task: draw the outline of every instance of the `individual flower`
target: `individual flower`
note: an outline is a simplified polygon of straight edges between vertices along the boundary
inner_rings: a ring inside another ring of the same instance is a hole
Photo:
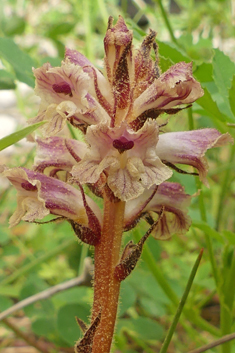
[[[173,132],[161,134],[159,137],[159,140],[156,146],[156,152],[161,160],[167,163],[169,162],[175,164],[184,164],[189,165],[197,169],[199,173],[199,177],[204,184],[208,185],[206,177],[208,169],[207,160],[206,162],[205,153],[208,149],[216,147],[220,147],[229,143],[233,143],[233,139],[228,133],[222,134],[215,129],[206,128],[208,129],[202,129],[190,131]]]
[[[101,213],[99,208],[93,200],[87,196],[85,196],[81,189],[77,189],[70,185],[64,182],[37,172],[32,171],[24,168],[15,168],[11,169],[4,169],[3,174],[13,184],[17,191],[17,208],[9,222],[11,227],[15,226],[22,220],[30,222],[34,222],[38,219],[42,219],[46,216],[50,214],[61,216],[69,221],[73,226],[79,226],[81,231],[86,232],[93,231],[95,239],[98,239],[100,236],[102,221]]]
[[[159,215],[163,206],[164,208],[163,214],[154,230],[152,231],[152,235],[157,239],[163,240],[168,238],[173,234],[183,234],[187,232],[191,224],[191,220],[187,213],[192,197],[184,192],[184,188],[178,183],[164,182],[157,189],[152,187],[150,190],[145,191],[142,195],[135,199],[130,201],[126,204],[125,217],[125,230],[128,230],[134,227],[141,218],[144,218],[148,223],[152,224],[154,220],[154,214]]]
[[[83,183],[96,183],[100,177],[101,173],[105,172],[107,176],[107,184],[117,198],[126,201],[135,198],[142,194],[145,188],[150,188],[153,184],[158,185],[167,179],[172,176],[172,171],[162,163],[156,152],[156,147],[159,137],[159,130],[156,121],[149,119],[141,129],[135,132],[124,123],[119,127],[111,128],[104,124],[89,127],[86,136],[87,143],[91,146],[88,152],[81,161],[73,168],[72,173],[73,177]]]

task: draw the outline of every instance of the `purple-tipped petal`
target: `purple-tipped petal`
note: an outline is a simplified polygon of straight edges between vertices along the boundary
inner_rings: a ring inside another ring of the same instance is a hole
[[[143,206],[149,198],[151,198],[152,189],[145,191],[139,198],[127,202],[125,212],[125,228],[129,229],[136,225],[136,223],[140,217],[140,212],[143,215],[154,213],[160,214],[162,208],[164,205],[164,213],[158,224],[152,233],[153,236],[157,239],[166,239],[175,234],[184,234],[189,229],[191,222],[190,218],[187,214],[187,209],[190,205],[191,195],[185,194],[184,189],[180,184],[176,183],[164,182],[159,186],[157,191],[145,208],[143,210]]]
[[[10,220],[10,227],[17,225],[21,219],[27,221],[32,222],[37,219],[41,219],[50,213],[56,215],[63,216],[78,223],[83,226],[88,227],[89,223],[89,218],[85,208],[81,191],[61,181],[24,168],[12,168],[14,169],[5,170],[3,173],[15,187],[18,193],[17,198],[17,208]],[[86,201],[88,205],[101,224],[102,219],[100,210],[93,200],[86,196]]]
[[[222,134],[215,129],[203,129],[201,130],[196,130],[192,131],[180,132],[165,133],[159,136],[159,140],[156,147],[157,154],[161,160],[164,160],[171,163],[176,163],[189,165],[194,167],[198,170],[200,179],[207,185],[206,175],[208,170],[207,162],[204,156],[206,151],[211,148],[216,147],[223,146],[234,141],[228,133]]]
[[[133,108],[133,113],[136,118],[140,115],[145,111],[154,108],[162,111],[163,113],[166,109],[170,109],[179,105],[192,103],[203,95],[203,91],[199,83],[193,78],[192,73],[192,64],[190,63],[181,62],[176,64],[169,69],[156,80],[135,100]]]
[[[56,136],[44,139],[39,138],[36,140],[37,144],[37,153],[34,162],[34,167],[35,171],[48,174],[51,176],[54,170],[57,170],[69,172],[75,164],[79,162],[84,156],[87,150],[87,145],[83,142],[71,139],[66,139]]]

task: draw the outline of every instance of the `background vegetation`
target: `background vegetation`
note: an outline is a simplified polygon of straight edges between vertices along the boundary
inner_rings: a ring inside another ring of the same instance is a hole
[[[65,46],[76,49],[86,55],[97,67],[102,68],[103,40],[109,14],[116,19],[120,13],[124,16],[129,27],[133,30],[135,43],[139,45],[149,27],[158,32],[159,62],[162,73],[173,64],[180,61],[193,62],[194,75],[200,82],[206,93],[187,111],[183,111],[171,118],[166,130],[170,131],[214,127],[235,137],[235,42],[234,37],[235,9],[233,0],[197,0],[145,1],[85,0],[81,1],[71,0],[32,1],[28,0],[2,0],[0,6],[1,10],[0,29],[0,89],[5,90],[14,90],[17,104],[13,114],[19,130],[26,126],[26,119],[35,116],[39,105],[32,91],[25,86],[35,87],[31,67],[39,67],[45,62],[50,61],[52,65],[59,65],[63,57]],[[193,223],[188,233],[165,242],[149,239],[138,267],[122,284],[121,301],[113,351],[127,353],[142,352],[153,353],[159,351],[189,277],[190,272],[201,248],[206,249],[181,319],[167,353],[179,353],[188,352],[221,336],[235,331],[234,313],[235,275],[235,216],[235,145],[207,152],[210,169],[208,179],[211,188],[201,185],[196,178],[175,173],[172,180],[182,182],[188,193],[193,194],[202,189],[193,199],[190,210]],[[0,196],[0,312],[5,310],[21,300],[81,274],[85,256],[92,256],[92,249],[78,243],[68,223],[38,225],[23,223],[12,229],[8,229],[8,220],[16,208],[16,192],[1,178]],[[3,320],[0,329],[0,349],[7,353],[9,347],[15,347],[12,352],[17,353],[19,348],[36,342],[41,352],[67,352],[72,352],[71,347],[80,334],[74,316],[87,320],[92,297],[92,287],[80,286],[59,293],[46,300],[42,300],[14,313],[13,317]],[[13,149],[1,151],[1,162],[10,166],[32,166],[35,151],[33,143],[23,144],[17,143]],[[207,352],[235,353],[235,345],[233,341],[220,347],[214,348]],[[132,232],[131,237],[137,240],[148,228],[142,222],[138,229]],[[1,150],[7,145],[5,140],[0,140]],[[125,234],[125,241],[130,240],[130,234]]]

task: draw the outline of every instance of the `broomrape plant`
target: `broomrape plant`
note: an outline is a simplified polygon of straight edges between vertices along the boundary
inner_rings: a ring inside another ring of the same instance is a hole
[[[185,164],[195,168],[201,181],[207,185],[206,175],[208,168],[204,154],[210,148],[222,146],[233,141],[229,134],[222,134],[215,129],[208,128],[201,130],[163,133],[157,119],[161,113],[174,114],[188,107],[204,94],[200,84],[192,77],[192,63],[179,62],[161,75],[158,65],[156,35],[151,29],[138,50],[132,46],[133,33],[127,28],[124,19],[120,17],[114,26],[113,19],[109,19],[107,31],[104,40],[105,57],[104,62],[104,74],[96,69],[89,60],[76,50],[66,49],[65,58],[60,67],[52,67],[48,63],[34,70],[36,81],[35,93],[42,99],[38,115],[29,122],[47,121],[41,128],[43,138],[36,138],[37,152],[33,170],[22,168],[5,169],[3,173],[18,190],[18,206],[10,221],[10,226],[16,226],[21,220],[33,222],[50,214],[58,216],[71,224],[74,231],[81,241],[94,247],[94,298],[90,326],[84,331],[84,337],[75,344],[75,352],[106,353],[110,351],[116,318],[120,284],[132,271],[140,258],[143,245],[150,233],[157,239],[166,239],[172,235],[186,233],[190,226],[190,217],[186,214],[191,198],[180,184],[168,181],[172,175],[172,168],[181,171],[175,164]],[[136,245],[131,240],[122,251],[121,247],[123,232],[135,228],[142,217],[151,225],[148,231]],[[67,122],[84,133],[84,142],[66,137],[66,126]],[[89,196],[84,193],[83,185],[87,185],[93,194],[103,199],[103,212]],[[156,60],[151,60],[151,50],[155,52]]]

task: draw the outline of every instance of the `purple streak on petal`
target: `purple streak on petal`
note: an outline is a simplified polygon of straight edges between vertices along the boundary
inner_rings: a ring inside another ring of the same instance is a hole
[[[82,67],[87,66],[93,66],[91,62],[82,54],[79,52],[75,50],[72,50],[68,48],[66,48],[65,54],[65,58],[68,58],[70,62],[76,64],[74,65],[78,65]]]
[[[62,93],[66,95],[70,95],[70,97],[72,93],[71,88],[69,84],[65,82],[62,83],[57,84],[53,84],[52,86],[53,90],[57,93]]]
[[[51,213],[56,215],[59,213],[55,211],[65,211],[72,216],[72,215],[76,216],[76,211],[71,208],[67,207],[68,206],[64,203],[61,203],[60,205],[60,200],[56,200],[56,203],[55,203],[51,200],[49,200],[45,202],[45,207],[49,209]]]
[[[27,181],[26,181],[22,183],[21,182],[21,186],[24,190],[29,191],[35,191],[37,190],[37,186],[33,185]]]

